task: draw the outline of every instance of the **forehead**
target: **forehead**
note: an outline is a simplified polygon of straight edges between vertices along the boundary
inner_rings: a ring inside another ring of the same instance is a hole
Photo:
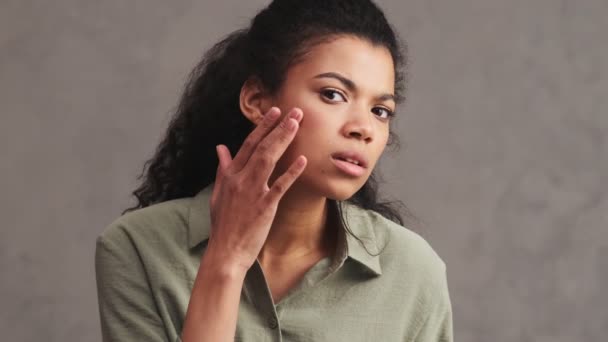
[[[383,46],[375,46],[366,40],[351,36],[344,36],[316,45],[311,48],[300,62],[290,68],[286,77],[292,82],[299,80],[308,80],[319,74],[327,72],[337,72],[350,79],[360,88],[374,93],[379,92],[394,92],[394,63],[389,50]]]

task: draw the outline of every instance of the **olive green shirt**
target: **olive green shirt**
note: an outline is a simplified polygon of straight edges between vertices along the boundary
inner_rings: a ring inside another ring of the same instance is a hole
[[[246,342],[281,341],[285,342],[362,341],[413,341],[422,342],[453,341],[452,314],[444,262],[422,237],[370,210],[365,210],[346,202],[342,202],[346,222],[351,231],[364,241],[369,252],[378,256],[370,256],[362,244],[341,228],[336,252],[333,256],[322,259],[309,270],[298,285],[291,290],[278,303],[274,303],[260,264],[256,261],[246,275],[241,294],[235,340]],[[111,223],[97,239],[95,263],[101,329],[104,341],[179,341],[191,292],[210,231],[209,200],[213,184],[200,191],[195,197],[171,200],[127,213]]]

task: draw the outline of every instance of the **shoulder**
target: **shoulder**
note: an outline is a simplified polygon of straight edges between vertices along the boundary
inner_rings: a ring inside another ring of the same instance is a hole
[[[445,281],[446,269],[446,264],[427,240],[421,235],[406,227],[388,219],[376,212],[367,209],[367,215],[369,218],[369,227],[373,230],[380,255],[383,269],[401,280],[410,282],[414,281],[425,287],[429,286],[437,288],[442,286]]]
[[[172,241],[176,243],[186,243],[187,236],[188,218],[191,198],[181,198],[155,204],[129,212],[117,218],[104,228],[100,235],[97,238],[97,245],[111,245],[120,246],[131,245],[145,247],[159,246]]]

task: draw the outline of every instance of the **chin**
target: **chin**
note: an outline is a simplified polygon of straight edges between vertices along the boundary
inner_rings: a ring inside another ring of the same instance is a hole
[[[319,196],[338,201],[343,201],[349,199],[362,188],[367,181],[370,175],[366,174],[356,177],[345,175],[337,170],[335,166],[319,165],[315,163],[309,163],[302,174],[296,180],[292,187],[297,192],[304,192],[315,196]]]
[[[344,201],[352,197],[361,187],[355,187],[351,185],[349,188],[345,187],[344,188],[335,190],[327,193],[327,198],[330,199],[338,201]]]
[[[306,179],[302,179],[304,185],[310,191],[314,191],[329,199],[340,201],[346,200],[352,197],[355,193],[361,189],[367,179],[362,177],[360,179],[329,176],[316,177],[314,180]]]

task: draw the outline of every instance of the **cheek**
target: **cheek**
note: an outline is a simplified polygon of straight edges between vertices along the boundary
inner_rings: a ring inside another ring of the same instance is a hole
[[[332,134],[329,128],[330,123],[322,119],[322,115],[316,112],[302,108],[305,113],[295,136],[285,152],[285,159],[294,161],[299,155],[303,155],[307,157],[309,164],[313,163],[324,155],[328,154],[332,147],[331,144],[332,138],[336,139]]]
[[[311,146],[313,145],[319,148],[327,147],[327,143],[333,139],[334,141],[337,133],[336,128],[336,122],[332,122],[330,115],[326,111],[316,110],[310,108],[306,109],[303,109],[304,115],[295,138],[305,139]]]

